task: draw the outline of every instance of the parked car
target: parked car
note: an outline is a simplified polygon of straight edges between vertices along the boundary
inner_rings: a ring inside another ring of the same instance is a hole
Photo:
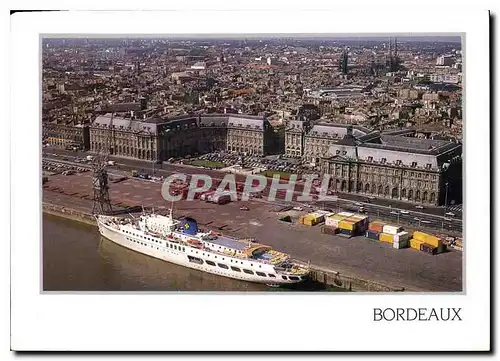
[[[423,209],[425,208],[421,205],[416,205],[415,208],[419,209]]]
[[[243,211],[249,211],[249,208],[246,206],[241,206],[239,209]]]
[[[409,212],[405,210],[400,210],[400,213],[403,214],[409,214]]]

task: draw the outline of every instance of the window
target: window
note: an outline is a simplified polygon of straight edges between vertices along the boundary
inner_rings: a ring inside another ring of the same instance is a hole
[[[373,161],[373,157],[371,156],[369,156],[368,159],[369,162],[372,162]]]
[[[232,270],[237,272],[241,272],[241,270],[239,268],[232,266],[231,267]]]
[[[431,169],[432,165],[433,164],[426,164],[426,168],[429,169]]]
[[[256,271],[256,274],[262,277],[266,277],[266,274],[258,271]]]
[[[277,277],[273,274],[268,274],[268,276],[272,278],[276,278]]]
[[[417,162],[412,162],[411,167],[416,167],[417,166]]]
[[[221,268],[226,269],[230,268],[228,266],[224,264],[218,263],[218,266]]]
[[[205,260],[205,264],[206,262],[207,264],[212,266],[216,266],[217,265],[213,262],[209,260]]]
[[[298,281],[299,279],[299,277],[295,276],[289,276],[290,281],[291,280]]]
[[[397,160],[396,162],[396,166],[397,164],[398,166],[402,164],[402,161],[401,160]]]
[[[381,163],[384,164],[386,163],[386,158],[381,158]]]
[[[203,264],[203,260],[199,258],[191,256],[188,255],[188,258],[190,262],[200,264],[200,265]]]
[[[287,280],[287,277],[283,275],[282,274],[282,279],[285,280]]]
[[[245,269],[243,269],[243,271],[244,273],[253,275],[254,274],[253,271]]]

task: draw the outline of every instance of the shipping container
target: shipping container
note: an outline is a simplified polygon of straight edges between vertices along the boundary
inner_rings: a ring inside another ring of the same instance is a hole
[[[376,232],[368,230],[365,233],[365,237],[370,239],[373,240],[379,241],[379,237],[380,233],[378,232]]]
[[[394,240],[395,242],[408,241],[410,237],[409,233],[402,231],[404,232],[400,232],[395,235],[394,236]]]
[[[339,228],[342,229],[346,230],[351,231],[351,232],[355,230],[356,223],[355,225],[355,223],[344,220],[343,220],[339,222]]]
[[[381,233],[383,232],[383,228],[385,224],[378,222],[371,222],[369,225],[368,229],[371,231],[379,233]]]
[[[437,254],[439,254],[445,252],[447,248],[447,246],[442,243],[437,247]]]
[[[437,237],[431,235],[427,235],[426,240],[425,238],[425,243],[426,243],[434,247],[439,247],[442,243],[441,239],[440,239]]]
[[[338,228],[339,222],[339,220],[335,218],[335,215],[330,215],[332,216],[325,217],[325,224],[326,226]]]
[[[420,251],[420,246],[425,242],[420,240],[412,238],[409,243],[410,243],[410,247],[412,248]]]
[[[383,228],[383,233],[385,233],[395,235],[400,232],[402,232],[402,228],[397,226],[389,225],[385,225]]]
[[[427,234],[422,232],[416,231],[413,234],[413,239],[425,242],[427,237]]]
[[[403,240],[405,241],[393,242],[393,248],[398,249],[408,248],[409,244],[409,241],[407,240]]]
[[[326,234],[330,234],[333,235],[338,233],[338,229],[335,227],[323,226],[322,229],[322,233]]]
[[[310,215],[306,215],[301,217],[301,223],[304,225],[311,226],[315,226],[317,223],[318,225],[317,219]]]
[[[420,250],[424,252],[429,254],[436,255],[437,253],[437,247],[433,247],[432,245],[426,243],[422,243],[420,246]]]
[[[392,244],[394,242],[393,237],[395,237],[391,234],[384,233],[380,233],[379,238],[380,241],[383,242],[390,243]]]
[[[338,230],[338,234],[345,237],[351,238],[353,235],[354,234],[350,231],[346,229],[339,228]]]

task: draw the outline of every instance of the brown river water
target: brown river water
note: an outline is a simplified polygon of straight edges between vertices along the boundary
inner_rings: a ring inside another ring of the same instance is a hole
[[[76,222],[44,213],[43,221],[43,291],[217,291],[250,292],[339,291],[339,289],[322,285],[314,282],[307,282],[297,286],[275,288],[264,285],[235,280],[194,270],[143,255],[115,244],[100,236],[96,227]]]

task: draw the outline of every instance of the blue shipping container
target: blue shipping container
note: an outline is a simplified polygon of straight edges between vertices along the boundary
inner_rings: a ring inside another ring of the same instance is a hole
[[[353,236],[354,232],[340,228],[337,230],[339,230],[339,234],[342,235],[351,236],[349,237]]]
[[[368,230],[367,230],[365,234],[365,237],[373,240],[379,240],[379,234],[380,233]]]

